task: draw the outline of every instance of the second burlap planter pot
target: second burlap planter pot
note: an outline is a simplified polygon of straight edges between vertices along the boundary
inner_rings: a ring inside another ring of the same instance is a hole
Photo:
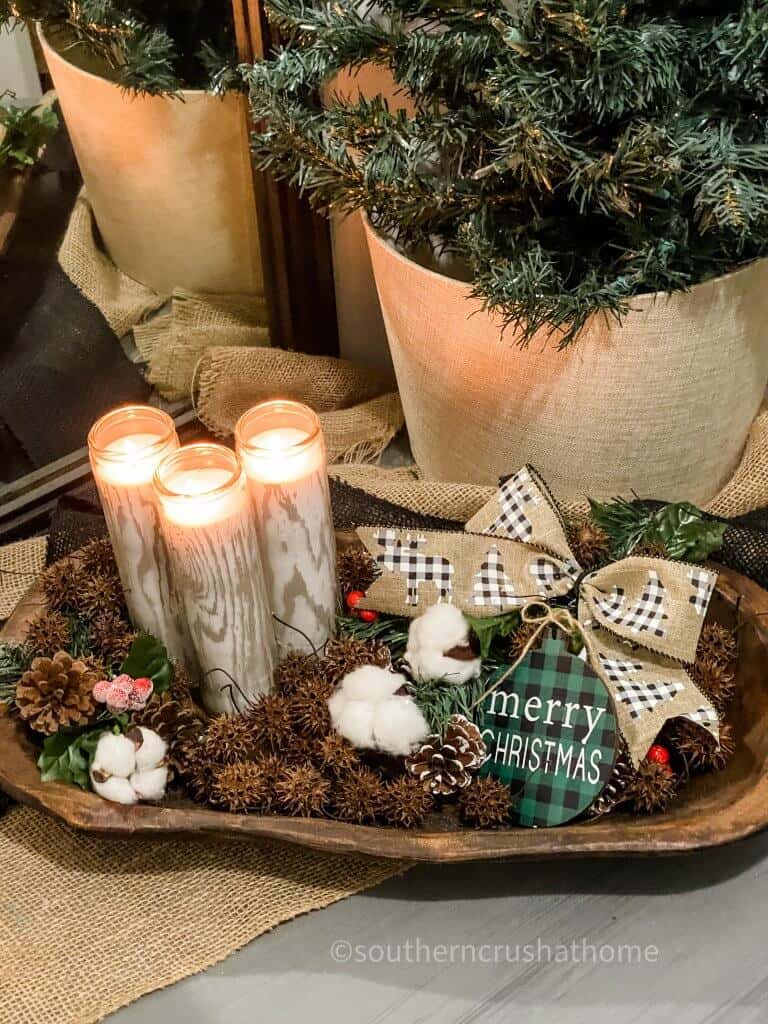
[[[637,296],[621,324],[607,317],[594,317],[574,345],[562,352],[543,337],[521,350],[511,328],[502,334],[501,320],[484,312],[469,285],[424,268],[404,256],[365,223],[378,292],[414,455],[424,477],[491,485],[526,462],[533,464],[562,499],[636,493],[668,500],[687,499],[703,505],[720,490],[738,465],[751,424],[761,407],[768,371],[768,261],[763,260],[680,293]]]
[[[249,146],[245,96],[231,92],[219,98],[199,90],[184,90],[178,97],[141,95],[127,90],[72,61],[88,59],[81,48],[67,48],[68,60],[40,33],[41,42],[104,246],[114,263],[124,274],[162,294],[179,287],[196,292],[264,294]]]

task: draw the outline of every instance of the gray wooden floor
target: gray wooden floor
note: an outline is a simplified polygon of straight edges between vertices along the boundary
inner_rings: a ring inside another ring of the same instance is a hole
[[[209,971],[145,998],[110,1018],[110,1024],[244,1024],[310,1021],[314,1024],[493,1024],[517,1020],[530,1024],[657,1024],[696,1024],[768,1022],[768,837],[767,833],[737,845],[684,858],[422,866],[367,893],[279,927]],[[618,944],[631,944],[658,949],[657,963],[594,963],[594,958],[627,957]],[[472,951],[428,949],[476,944],[475,960],[516,957],[516,945],[531,944],[538,962],[526,962],[522,948],[519,962],[471,963]],[[351,963],[335,963],[330,952],[334,941],[362,947]],[[454,963],[427,963],[428,954],[438,958],[454,957]],[[561,946],[575,943],[580,962]],[[560,962],[566,951],[572,962]]]

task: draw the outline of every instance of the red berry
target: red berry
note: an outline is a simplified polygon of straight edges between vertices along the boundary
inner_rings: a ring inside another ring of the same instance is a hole
[[[647,760],[654,763],[660,764],[665,766],[669,766],[670,760],[670,752],[666,747],[660,744],[653,744],[650,748],[647,754]]]
[[[365,596],[365,593],[359,590],[353,590],[347,594],[346,599],[347,607],[351,610],[353,610]]]
[[[375,622],[379,618],[379,613],[374,610],[368,609],[363,609],[356,613],[359,619],[364,622],[369,623]]]

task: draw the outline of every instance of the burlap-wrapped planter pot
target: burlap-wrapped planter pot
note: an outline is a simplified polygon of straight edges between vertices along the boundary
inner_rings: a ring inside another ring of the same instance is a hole
[[[178,98],[138,95],[66,59],[40,34],[41,42],[104,246],[115,265],[127,276],[163,294],[178,287],[197,292],[263,294],[263,286],[244,96],[231,92],[220,98],[198,90],[184,90]]]
[[[726,276],[697,285],[688,292],[637,296],[621,325],[606,317],[595,317],[573,346],[562,352],[543,336],[521,350],[510,328],[502,335],[501,320],[483,312],[469,285],[426,269],[402,255],[365,223],[376,283],[414,455],[424,477],[489,485],[526,462],[534,465],[561,499],[636,493],[668,500],[687,499],[704,505],[725,485],[739,462],[751,425],[760,408],[768,374],[768,260],[759,261]]]

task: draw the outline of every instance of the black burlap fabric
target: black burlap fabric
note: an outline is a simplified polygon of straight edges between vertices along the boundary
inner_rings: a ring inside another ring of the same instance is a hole
[[[34,468],[45,466],[51,462],[83,447],[91,424],[108,409],[121,402],[146,402],[151,391],[137,368],[126,357],[118,340],[99,310],[80,293],[56,263],[50,269],[42,292],[0,362],[0,419],[16,440]]]
[[[461,530],[465,524],[453,520],[419,514],[370,494],[331,477],[330,486],[335,529],[349,532],[361,526],[379,526],[419,530]],[[722,550],[715,558],[717,562],[747,576],[768,590],[768,508],[729,520],[722,520],[728,523]],[[48,559],[51,563],[83,546],[88,540],[106,533],[94,486],[90,484],[75,495],[61,500],[51,523]]]

